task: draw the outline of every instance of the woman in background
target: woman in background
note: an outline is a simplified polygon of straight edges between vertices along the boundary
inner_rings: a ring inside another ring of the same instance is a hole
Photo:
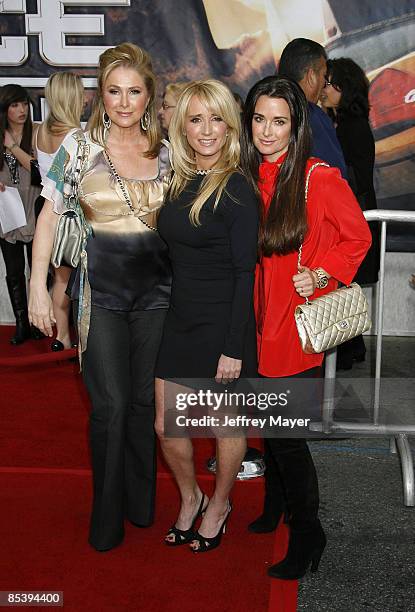
[[[337,136],[341,146],[347,166],[349,183],[363,211],[377,208],[373,179],[375,156],[375,144],[369,121],[369,82],[363,70],[351,58],[340,58],[327,61],[326,82],[321,95],[321,102],[335,124]],[[379,263],[379,228],[377,222],[371,222],[369,226],[372,234],[372,245],[360,266],[353,280],[363,285],[376,283],[378,279]],[[351,369],[354,361],[364,361],[366,351],[363,336],[361,335],[340,345],[337,350],[337,369]]]
[[[40,126],[36,132],[34,142],[39,169],[42,179],[46,177],[56,154],[67,137],[80,128],[80,120],[84,105],[84,90],[81,77],[71,72],[57,72],[50,76],[45,88],[45,96],[49,113],[47,118]],[[71,347],[71,342],[69,326],[70,298],[66,295],[66,291],[71,273],[70,266],[63,265],[59,268],[54,269],[54,279],[52,293],[52,301],[54,316],[56,320],[56,338],[51,344],[51,351],[60,351]],[[39,213],[44,201],[43,197],[39,195],[38,204]]]
[[[6,282],[16,322],[15,332],[9,343],[13,345],[19,345],[32,336],[37,338],[44,337],[35,330],[31,331],[28,315],[25,269],[25,249],[29,266],[31,266],[32,250],[32,242],[35,230],[35,202],[40,192],[40,188],[31,184],[31,162],[33,158],[33,128],[30,112],[31,101],[27,92],[21,85],[9,84],[0,88],[0,192],[7,187],[17,188],[23,203],[26,217],[26,225],[4,233],[0,224],[0,245],[6,268]]]
[[[178,82],[176,83],[168,83],[165,88],[162,104],[158,114],[163,132],[164,132],[167,136],[172,116],[177,105],[177,102],[181,94],[189,84],[188,82]]]
[[[370,244],[370,232],[354,196],[338,169],[324,166],[312,167],[319,160],[310,157],[311,139],[307,102],[302,90],[295,82],[283,77],[267,77],[251,88],[246,101],[243,123],[242,153],[243,167],[260,197],[262,209],[259,237],[260,258],[256,273],[255,300],[259,375],[269,378],[291,377],[297,379],[311,379],[310,383],[317,387],[315,379],[319,377],[324,354],[305,354],[302,349],[294,320],[295,308],[308,297],[317,297],[335,289],[338,281],[348,284],[353,277]],[[286,557],[268,570],[269,576],[284,579],[298,579],[305,574],[310,564],[312,571],[316,571],[326,543],[326,538],[318,517],[319,501],[318,481],[313,460],[305,440],[293,438],[265,438],[265,497],[263,514],[248,527],[255,533],[269,532],[276,528],[282,515],[286,516],[290,529],[289,545]],[[306,176],[310,176],[308,197],[305,192]],[[302,244],[301,266],[297,263]]]

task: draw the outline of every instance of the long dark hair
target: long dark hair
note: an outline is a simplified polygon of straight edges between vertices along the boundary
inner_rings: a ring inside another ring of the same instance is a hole
[[[0,171],[3,167],[4,161],[4,138],[5,132],[8,128],[8,110],[11,104],[18,102],[26,102],[30,105],[31,101],[28,93],[26,89],[16,84],[7,84],[0,88]],[[32,148],[32,121],[29,112],[23,128],[22,139],[20,144],[20,148],[29,154],[31,154]]]
[[[272,196],[268,212],[265,216],[263,203],[261,203],[261,217],[259,239],[259,252],[266,256],[274,254],[285,255],[298,249],[307,230],[307,219],[305,201],[305,171],[311,148],[311,133],[308,117],[308,106],[304,93],[296,82],[285,77],[271,76],[256,83],[247,95],[243,117],[241,162],[244,172],[258,193],[259,165],[262,160],[260,155],[253,143],[252,132],[252,121],[258,99],[262,96],[285,99],[289,107],[291,119],[291,131],[287,154],[279,173],[278,184]]]
[[[341,96],[339,104],[336,109],[337,115],[336,114],[337,121],[341,121],[342,117],[346,115],[361,116],[368,118],[370,109],[368,96],[369,92],[369,82],[362,68],[350,58],[340,58],[327,61],[327,75],[328,79],[337,90],[341,92]],[[328,113],[334,120],[334,114],[332,109],[328,109]]]

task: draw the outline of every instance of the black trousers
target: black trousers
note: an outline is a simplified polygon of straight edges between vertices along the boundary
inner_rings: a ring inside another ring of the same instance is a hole
[[[124,517],[141,526],[148,526],[153,522],[156,479],[156,454],[154,424],[154,368],[159,346],[166,311],[162,309],[130,312],[113,311],[92,306],[88,344],[83,360],[83,376],[92,404],[90,419],[90,436],[93,476],[93,501],[89,540],[91,545],[98,550],[105,550],[120,544],[124,534]]]
[[[319,499],[319,492],[317,475],[312,457],[305,439],[289,438],[265,438],[264,443],[265,452],[264,457],[266,465],[265,478],[265,509],[269,512],[281,506],[281,500],[288,515],[288,523],[295,529],[306,529],[313,526],[318,519]],[[314,368],[292,376],[294,378],[321,378],[321,368]]]

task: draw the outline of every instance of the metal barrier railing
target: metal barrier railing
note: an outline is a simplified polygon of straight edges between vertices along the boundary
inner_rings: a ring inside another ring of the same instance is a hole
[[[373,423],[354,423],[334,420],[335,385],[337,350],[333,349],[326,353],[325,366],[325,378],[322,417],[322,422],[312,424],[310,428],[314,431],[321,431],[327,434],[341,432],[352,434],[365,434],[391,437],[391,452],[398,452],[402,469],[404,506],[415,506],[414,465],[410,446],[407,434],[415,435],[415,425],[390,424],[386,425],[379,422],[381,376],[383,323],[384,307],[385,261],[387,222],[415,223],[415,211],[368,210],[364,214],[367,221],[381,221],[380,259],[379,284],[376,299],[376,320],[377,324],[374,398],[373,403]]]

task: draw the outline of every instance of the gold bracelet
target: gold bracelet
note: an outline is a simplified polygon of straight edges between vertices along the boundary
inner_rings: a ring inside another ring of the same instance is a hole
[[[19,147],[18,143],[14,142],[9,149],[11,152],[15,147]]]

